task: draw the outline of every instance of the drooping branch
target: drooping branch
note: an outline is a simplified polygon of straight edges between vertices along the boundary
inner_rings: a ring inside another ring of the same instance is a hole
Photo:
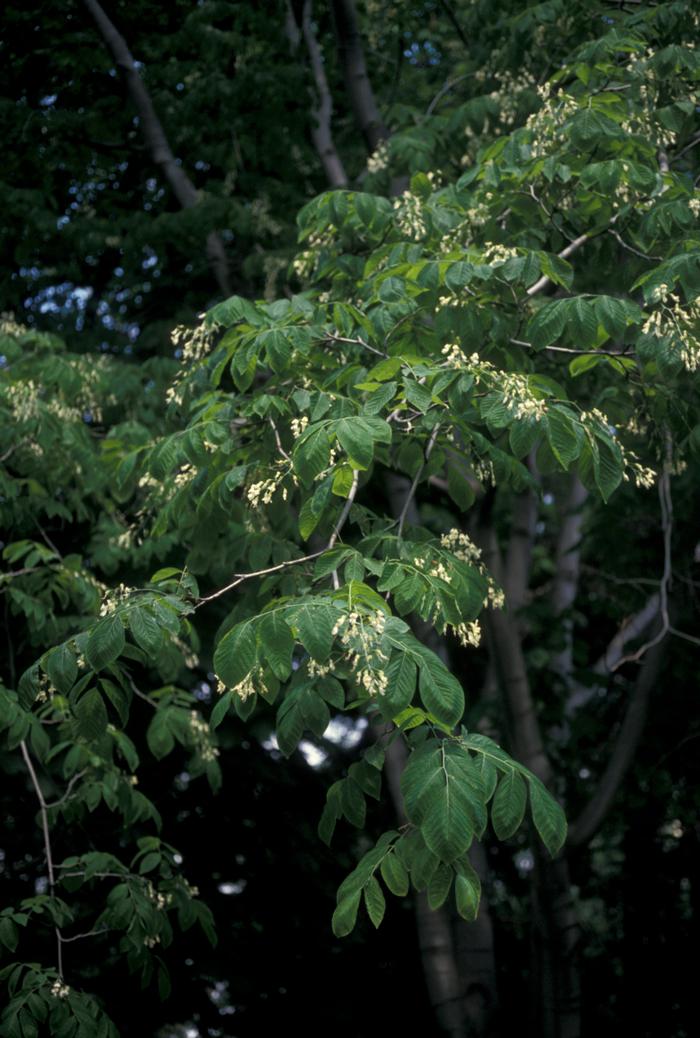
[[[572,846],[586,845],[596,833],[610,809],[637,750],[646,721],[650,697],[659,674],[666,647],[668,632],[664,632],[660,641],[655,642],[646,655],[636,680],[622,723],[607,764],[596,790],[575,822],[570,826],[569,841]]]
[[[122,73],[129,96],[138,114],[141,132],[153,162],[159,167],[183,210],[192,207],[198,203],[198,192],[194,185],[172,151],[163,126],[159,119],[149,93],[140,75],[133,57],[125,40],[97,0],[84,0],[85,5],[95,22],[118,68]],[[225,295],[231,295],[227,259],[222,239],[217,232],[213,231],[207,235],[207,258],[221,292]]]
[[[379,111],[367,70],[354,0],[331,0],[339,55],[346,87],[357,124],[362,134],[369,154],[374,152],[382,140],[388,138],[389,132]]]

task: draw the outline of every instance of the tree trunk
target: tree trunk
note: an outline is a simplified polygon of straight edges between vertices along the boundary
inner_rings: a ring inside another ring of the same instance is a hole
[[[138,114],[142,134],[153,161],[160,169],[182,208],[192,208],[198,201],[197,190],[172,151],[163,126],[157,115],[150,96],[135,64],[133,57],[125,40],[111,21],[97,0],[84,0],[85,5],[94,19],[105,42],[122,74],[130,97]],[[206,238],[206,253],[209,264],[222,293],[226,296],[231,294],[227,259],[223,241],[217,231],[211,231]]]

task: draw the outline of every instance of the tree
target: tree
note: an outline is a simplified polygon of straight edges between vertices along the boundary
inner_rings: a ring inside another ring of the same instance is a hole
[[[603,36],[583,38],[574,18],[556,45],[569,55],[537,86],[535,50],[518,80],[474,49],[468,100],[436,114],[459,85],[448,78],[417,127],[387,129],[374,97],[354,5],[333,4],[339,76],[363,86],[350,104],[372,152],[360,190],[328,190],[303,207],[298,220],[301,245],[285,297],[272,302],[236,295],[211,307],[200,325],[174,331],[182,366],[151,360],[146,367],[67,354],[53,337],[6,325],[4,468],[9,608],[27,619],[1,700],[8,744],[35,797],[48,869],[48,889],[4,911],[0,937],[10,952],[35,921],[49,920],[57,953],[52,965],[11,964],[4,972],[12,994],[3,1021],[9,1034],[35,1034],[45,1019],[57,1035],[115,1033],[102,1006],[63,975],[63,945],[84,934],[167,991],[167,966],[158,949],[173,940],[171,917],[213,935],[211,915],[181,872],[178,852],[157,834],[158,806],[133,783],[145,748],[159,761],[185,750],[188,773],[220,786],[217,734],[229,715],[264,726],[274,704],[277,745],[291,757],[307,731],[321,739],[333,715],[368,717],[374,738],[328,791],[318,831],[328,844],[341,819],[364,831],[368,798],[381,797],[383,767],[398,825],[373,839],[339,889],[333,927],[339,937],[352,931],[361,904],[376,927],[383,920],[386,890],[400,897],[415,889],[420,932],[437,939],[439,955],[425,949],[425,969],[440,1025],[447,1034],[487,1034],[495,981],[443,908],[449,895],[464,920],[477,919],[481,886],[493,887],[478,840],[513,840],[529,810],[518,853],[532,876],[532,1022],[544,1036],[581,1034],[581,907],[573,901],[571,876],[609,811],[634,757],[671,637],[693,642],[681,579],[695,543],[677,516],[696,491],[684,461],[697,450],[698,197],[693,185],[696,58],[685,5],[674,3],[625,14],[604,4]],[[334,69],[324,70],[310,8],[292,8],[286,30],[293,59],[304,40],[316,93],[307,109],[321,160],[337,153],[328,101]],[[89,827],[106,841],[57,859],[57,818],[79,833],[101,802],[137,832],[135,854],[97,819]],[[596,601],[598,582],[616,571],[622,548],[611,533],[631,510],[646,536],[643,545],[624,544],[623,582],[653,553],[652,585],[623,584],[619,599]],[[213,662],[219,689],[211,710],[197,709],[191,692],[199,655]],[[548,4],[515,16],[514,54],[545,34]],[[611,685],[605,715],[587,723],[582,710]],[[57,548],[46,520],[73,523]],[[548,789],[563,798],[571,823],[567,845],[563,813]],[[578,783],[591,740],[602,746]],[[615,714],[622,722],[611,746],[603,738]],[[444,6],[465,39],[463,11]],[[167,380],[167,415],[159,411],[159,387]],[[95,564],[112,579],[109,589],[92,575]],[[78,556],[86,528],[91,560]],[[464,690],[484,685],[465,709]]]

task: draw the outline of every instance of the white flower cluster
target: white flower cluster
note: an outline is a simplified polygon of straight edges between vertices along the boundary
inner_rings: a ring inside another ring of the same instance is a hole
[[[333,660],[328,660],[328,662],[324,664],[310,658],[308,662],[308,672],[310,677],[324,677],[335,670],[335,664]]]
[[[250,671],[242,680],[232,687],[231,692],[244,702],[251,696],[257,693],[264,694],[268,692],[268,688],[265,683],[263,670],[260,666]],[[225,691],[225,686],[222,686],[221,691]]]
[[[389,150],[387,142],[383,140],[379,144],[373,153],[367,160],[367,169],[368,173],[373,174],[379,173],[388,168],[389,162]]]
[[[460,346],[455,343],[450,343],[443,346],[441,352],[448,367],[456,369],[461,369],[468,368],[469,366],[479,362],[479,356],[475,352],[469,359]]]
[[[15,421],[27,421],[37,418],[40,412],[39,403],[39,388],[31,379],[25,382],[9,385],[5,390],[5,396]]]
[[[63,982],[61,978],[56,978],[53,983],[50,990],[52,996],[61,1000],[66,999],[70,994],[70,987]]]
[[[292,418],[290,425],[292,434],[295,439],[300,437],[308,425],[309,421],[308,416],[304,415],[300,418]]]
[[[100,616],[102,617],[113,614],[121,604],[123,604],[136,589],[121,583],[115,588],[109,588],[105,591],[102,603],[100,607]]]
[[[449,551],[458,559],[476,567],[487,580],[487,592],[483,605],[498,609],[502,608],[505,603],[505,595],[488,572],[481,556],[481,551],[469,536],[456,528],[452,529],[441,536],[441,545]],[[456,629],[454,630],[458,637],[467,637],[467,632]],[[478,645],[478,641],[468,641],[468,644]],[[476,631],[471,631],[472,637],[476,637]]]
[[[246,496],[250,504],[254,508],[258,508],[260,504],[269,505],[272,501],[273,497],[283,482],[287,474],[287,469],[278,469],[273,476],[250,485],[246,491]],[[282,487],[282,497],[285,502],[288,496],[288,491],[286,487]]]
[[[42,673],[39,678],[39,689],[35,701],[38,703],[46,702],[56,694],[57,690],[51,683],[47,675]]]
[[[344,651],[344,656],[354,671],[356,680],[365,690],[369,696],[385,695],[388,685],[388,677],[383,667],[389,657],[383,650],[381,644],[386,622],[386,616],[380,609],[367,616],[355,611],[344,614],[336,621],[332,633],[339,639]]]
[[[196,710],[191,710],[190,715],[189,725],[197,749],[203,761],[208,762],[215,760],[219,755],[219,750],[212,743],[210,729],[207,723]]]
[[[482,631],[478,621],[473,621],[462,623],[456,626],[448,625],[460,643],[464,647],[478,647],[481,641]]]
[[[183,364],[188,363],[195,363],[208,353],[213,343],[213,329],[201,323],[193,328],[182,325],[176,326],[171,333],[171,341],[176,348],[181,350]]]
[[[427,228],[421,200],[411,192],[407,190],[400,197],[395,199],[393,203],[396,225],[401,233],[412,240],[423,238],[427,232]]]
[[[173,894],[164,894],[157,891],[153,883],[149,879],[145,886],[146,895],[151,902],[159,911],[163,911],[172,905],[173,899]]]
[[[566,136],[563,126],[567,119],[579,109],[575,100],[560,88],[553,97],[550,92],[539,110],[528,117],[525,124],[526,128],[532,132],[531,143],[531,153],[533,158],[545,156],[559,144],[564,142]]]
[[[687,307],[683,307],[679,297],[670,291],[668,285],[663,284],[658,287],[656,294],[662,308],[651,313],[642,327],[642,332],[660,339],[668,340],[678,352],[681,361],[686,370],[694,373],[700,366],[700,296],[692,301]]]
[[[457,558],[469,564],[479,564],[481,560],[481,550],[470,538],[467,534],[453,527],[448,533],[441,535],[441,545],[449,551]]]
[[[503,402],[514,419],[519,420],[531,418],[538,422],[545,418],[547,413],[546,400],[535,397],[529,387],[529,381],[527,376],[516,373],[503,373],[500,384],[500,388],[503,392]]]
[[[510,248],[498,243],[486,242],[484,245],[484,252],[483,259],[491,266],[501,265],[511,258],[517,257],[518,253],[516,248]]]
[[[304,279],[310,277],[313,271],[316,259],[314,252],[310,250],[304,250],[297,254],[292,262],[292,270],[300,279]]]
[[[536,83],[535,75],[526,70],[522,69],[518,74],[507,70],[498,74],[499,84],[497,89],[492,91],[488,96],[500,105],[500,120],[507,127],[511,127],[515,124],[518,95],[526,89],[532,89]],[[496,127],[494,131],[497,136],[500,128]]]
[[[700,196],[695,196],[688,201],[688,206],[692,214],[696,217],[700,216]]]
[[[182,488],[191,482],[197,474],[197,470],[195,466],[191,464],[186,464],[180,468],[174,478],[174,484],[176,488]]]

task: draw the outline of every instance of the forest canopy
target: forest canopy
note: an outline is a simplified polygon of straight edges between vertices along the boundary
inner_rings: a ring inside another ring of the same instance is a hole
[[[617,1035],[621,1024],[648,1038],[688,1038],[695,1020],[691,965],[697,936],[697,614],[700,319],[699,15],[687,0],[664,2],[298,2],[74,2],[52,11],[31,2],[6,11],[0,111],[4,133],[0,351],[1,583],[5,636],[0,692],[3,785],[0,830],[0,1030],[10,1038],[238,1037],[297,1024],[311,1034],[378,1035],[389,1027],[480,1038],[520,1032],[550,1038]]]

